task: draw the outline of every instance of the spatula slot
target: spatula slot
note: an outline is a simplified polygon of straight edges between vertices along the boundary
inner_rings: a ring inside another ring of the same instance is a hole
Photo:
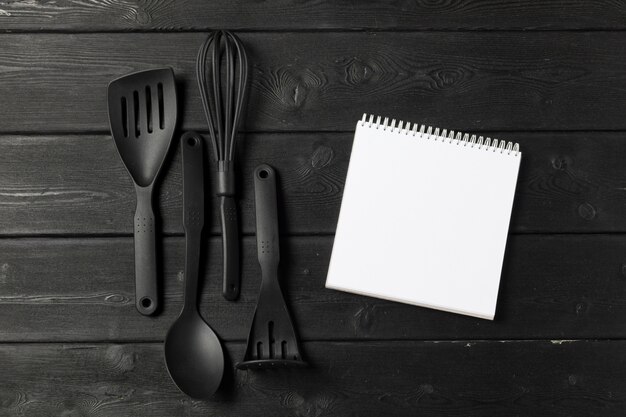
[[[164,129],[165,121],[164,103],[163,94],[163,85],[162,83],[158,83],[157,88],[158,103],[159,117],[159,127],[162,131]]]
[[[269,350],[269,357],[274,359],[275,355],[275,349],[274,328],[274,322],[269,320],[268,325],[268,330]]]
[[[134,129],[135,137],[139,137],[141,133],[140,130],[140,122],[139,101],[139,95],[138,91],[135,90],[133,93],[133,100],[134,122]]]
[[[129,117],[128,113],[127,102],[126,97],[122,97],[121,100],[121,112],[122,124],[123,134],[125,138],[128,138],[129,134],[129,128],[128,130],[129,125],[128,121]]]
[[[146,110],[147,132],[152,134],[153,130],[152,109],[152,97],[151,90],[150,86],[146,86],[145,90]]]
[[[258,343],[257,341],[257,347],[256,345],[257,353],[257,358],[261,359],[262,357],[263,359],[263,343],[259,341]]]

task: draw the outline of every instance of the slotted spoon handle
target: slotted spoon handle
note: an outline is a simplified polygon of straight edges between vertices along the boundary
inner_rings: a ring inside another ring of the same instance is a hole
[[[150,315],[154,313],[158,306],[157,279],[156,236],[155,218],[152,206],[152,185],[145,187],[136,186],[137,204],[134,221],[135,269],[135,291],[136,307],[139,312],[144,315]]]
[[[276,184],[276,175],[274,169],[265,163],[256,168],[254,176],[255,192],[256,228],[258,258],[262,272],[262,286],[267,287],[274,284],[278,285],[278,267],[280,259]]]

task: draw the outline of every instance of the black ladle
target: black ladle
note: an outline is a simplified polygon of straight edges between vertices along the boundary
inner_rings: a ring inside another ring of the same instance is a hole
[[[197,307],[198,286],[202,233],[204,222],[204,181],[202,137],[195,133],[188,133],[183,136],[181,141],[183,169],[184,212],[183,216],[186,246],[184,305],[181,313],[168,332],[165,342],[165,361],[170,376],[179,389],[192,398],[203,399],[211,397],[218,388],[222,379],[224,367],[224,355],[220,342],[215,333],[201,317]]]

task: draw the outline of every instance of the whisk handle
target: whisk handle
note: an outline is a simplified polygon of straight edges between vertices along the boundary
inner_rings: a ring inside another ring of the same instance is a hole
[[[236,203],[233,196],[220,196],[220,217],[222,229],[223,253],[223,297],[228,300],[233,300],[237,299],[240,290],[239,281],[239,235]]]

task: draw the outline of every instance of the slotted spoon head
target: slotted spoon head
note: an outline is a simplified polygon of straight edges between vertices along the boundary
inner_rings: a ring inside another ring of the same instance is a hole
[[[177,100],[174,74],[172,68],[163,68],[138,72],[121,77],[111,82],[108,87],[108,107],[110,128],[119,153],[129,173],[137,185],[145,187],[153,183],[165,158],[173,138],[177,119]]]
[[[300,353],[297,339],[292,321],[279,287],[278,286],[261,291],[249,336],[244,360],[236,365],[238,369],[260,369],[290,367],[302,367],[307,366]]]

